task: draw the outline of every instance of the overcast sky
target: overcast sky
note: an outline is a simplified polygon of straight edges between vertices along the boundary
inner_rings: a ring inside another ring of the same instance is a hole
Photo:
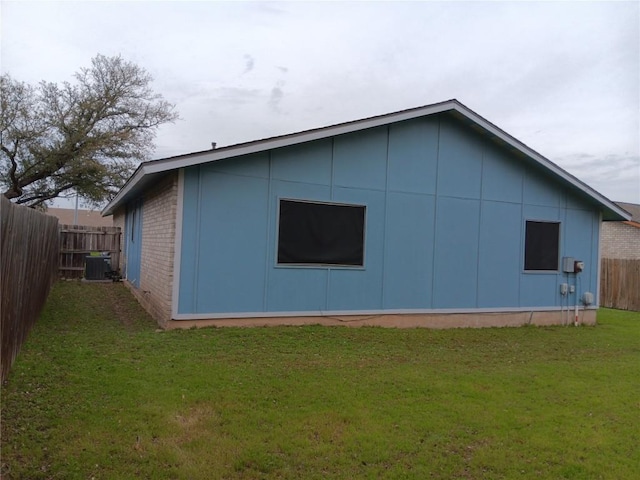
[[[640,2],[284,2],[37,2],[1,0],[1,69],[21,81],[72,81],[72,74],[98,54],[123,56],[148,70],[154,78],[153,88],[176,106],[182,120],[160,128],[153,159],[208,149],[213,141],[222,146],[363,118],[454,98],[613,200],[640,203]]]

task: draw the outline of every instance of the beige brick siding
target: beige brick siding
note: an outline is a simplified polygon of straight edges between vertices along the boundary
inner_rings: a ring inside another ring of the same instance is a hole
[[[623,222],[603,222],[601,233],[601,256],[605,258],[630,259],[640,259],[640,228],[634,226]]]
[[[160,326],[164,326],[171,318],[171,306],[173,282],[173,273],[175,246],[175,235],[177,204],[178,171],[173,171],[146,193],[143,200],[142,223],[142,238],[140,284],[140,289],[132,289],[135,295],[143,306],[156,320]]]

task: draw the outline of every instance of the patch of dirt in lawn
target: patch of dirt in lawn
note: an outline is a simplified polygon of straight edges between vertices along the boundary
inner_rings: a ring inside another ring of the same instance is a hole
[[[142,307],[128,290],[122,283],[102,283],[92,285],[97,291],[102,298],[102,305],[108,309],[109,315],[118,320],[118,322],[128,330],[135,330],[141,327],[154,327],[155,323],[148,313]]]
[[[200,438],[211,437],[211,435],[220,435],[221,415],[211,405],[205,404],[200,404],[189,407],[174,415],[172,420],[179,428],[178,434],[174,437],[173,441],[179,445],[186,444]]]

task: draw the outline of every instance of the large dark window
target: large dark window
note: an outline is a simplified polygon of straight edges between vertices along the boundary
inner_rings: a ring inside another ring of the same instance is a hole
[[[559,254],[559,241],[560,223],[556,222],[526,221],[525,244],[525,256],[524,269],[531,271],[553,271],[558,270]]]
[[[278,242],[278,264],[327,265],[364,266],[364,236],[365,206],[327,203],[319,203],[281,199],[280,204]]]

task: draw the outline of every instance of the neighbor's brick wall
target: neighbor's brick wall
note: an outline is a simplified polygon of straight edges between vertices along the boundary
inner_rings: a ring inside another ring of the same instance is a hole
[[[605,258],[630,259],[640,259],[640,228],[621,222],[603,222],[601,233],[601,256]]]
[[[127,232],[125,230],[126,209],[123,207],[114,212],[113,217],[113,225],[120,228],[121,236],[120,248],[119,265],[116,266],[123,275],[125,271],[124,267],[126,264],[126,250],[125,245]]]
[[[173,282],[173,273],[175,246],[175,233],[177,206],[178,174],[175,170],[162,180],[147,193],[143,200],[141,265],[140,288],[136,295],[142,304],[152,315],[162,327],[171,319],[171,305]]]

